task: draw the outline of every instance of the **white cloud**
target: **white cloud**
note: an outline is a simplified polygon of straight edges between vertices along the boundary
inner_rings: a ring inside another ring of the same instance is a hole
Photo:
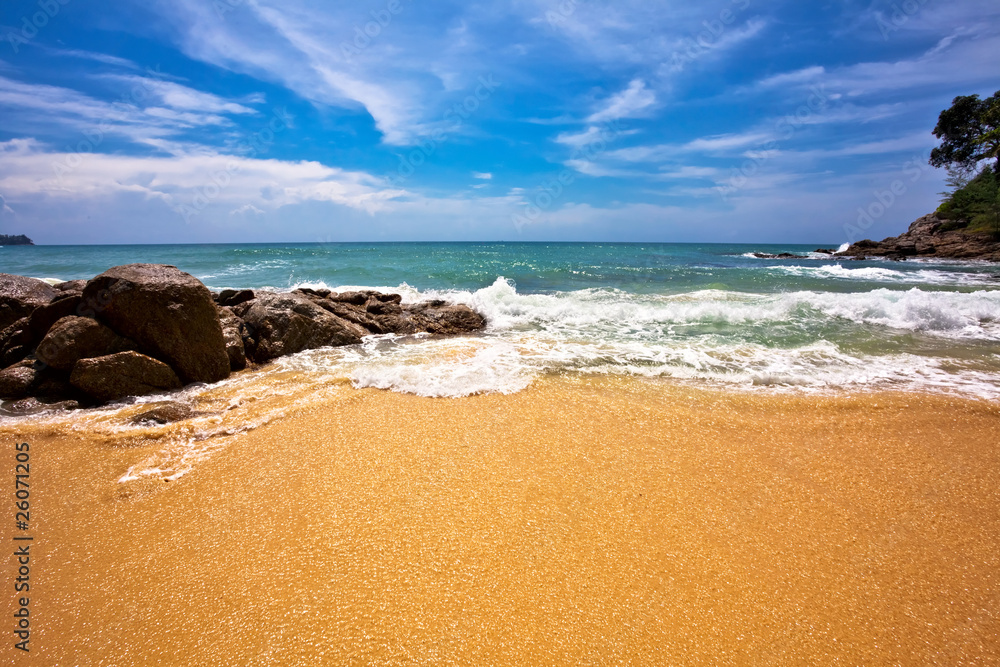
[[[772,90],[778,88],[790,89],[796,93],[803,88],[819,85],[835,93],[864,100],[878,94],[908,89],[923,89],[931,87],[944,87],[950,90],[967,89],[986,84],[995,84],[996,72],[993,55],[1000,50],[1000,36],[991,28],[980,25],[973,28],[958,28],[918,56],[894,61],[870,61],[834,68],[816,65],[761,79],[753,88],[757,91]]]
[[[165,138],[196,127],[233,126],[232,121],[223,114],[256,114],[254,110],[223,98],[174,83],[146,77],[114,77],[110,79],[122,83],[124,92],[117,101],[108,102],[65,87],[23,82],[0,75],[0,108],[4,109],[6,130],[21,134],[44,135],[78,133],[80,138],[72,143],[85,146],[80,151],[91,151],[103,144],[107,134],[119,135],[139,144],[155,146]],[[159,105],[142,106],[155,100]]]
[[[140,91],[143,98],[148,94],[158,99],[160,103],[168,107],[190,111],[197,111],[218,114],[256,114],[256,110],[213,94],[201,91],[170,81],[148,77],[111,75],[104,78],[124,82],[131,90]]]
[[[173,209],[202,209],[209,205],[221,205],[249,212],[248,205],[260,210],[274,210],[283,206],[309,201],[325,201],[371,213],[383,208],[386,202],[405,193],[385,187],[381,180],[368,174],[329,167],[316,162],[255,159],[216,153],[194,153],[164,157],[153,157],[95,154],[83,156],[49,151],[33,140],[13,140],[0,143],[0,189],[13,199],[39,197],[76,200],[109,197],[122,193],[142,194],[147,200],[159,200]]]
[[[488,172],[472,172],[473,178],[485,180],[490,180],[493,178],[493,174]]]
[[[250,214],[259,215],[263,215],[266,213],[264,211],[251,204],[246,204],[236,209],[234,209],[228,214],[233,215],[241,215]]]
[[[644,81],[634,79],[625,90],[613,96],[603,104],[601,108],[594,112],[586,119],[588,123],[601,123],[626,118],[634,117],[641,112],[646,110],[656,102],[656,97],[653,92],[647,89]]]

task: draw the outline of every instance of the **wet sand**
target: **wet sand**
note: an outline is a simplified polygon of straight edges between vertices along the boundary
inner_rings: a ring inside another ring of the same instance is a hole
[[[116,481],[163,444],[52,427],[0,424],[6,469],[12,469],[15,436],[31,443],[34,548],[31,665],[412,665],[997,664],[1000,652],[1000,405],[912,394],[875,394],[826,398],[706,391],[641,380],[546,379],[515,395],[434,399],[338,386],[314,400],[300,400],[278,420],[230,439],[178,480]],[[3,655],[26,663],[8,636]],[[5,595],[8,620],[14,603]]]

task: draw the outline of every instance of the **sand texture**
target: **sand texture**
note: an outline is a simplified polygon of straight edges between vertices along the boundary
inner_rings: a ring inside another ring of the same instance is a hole
[[[0,423],[5,465],[13,471],[15,439],[32,446],[34,532],[32,665],[759,665],[820,664],[979,665],[1000,664],[1000,405],[911,394],[812,397],[705,391],[640,380],[552,378],[516,394],[438,400],[343,385],[289,404],[283,416],[249,432],[226,437],[185,475],[167,483],[157,476],[121,483],[123,473],[165,447],[160,440],[39,425]],[[26,664],[9,639],[2,655]],[[184,433],[179,425],[166,428],[167,439]]]

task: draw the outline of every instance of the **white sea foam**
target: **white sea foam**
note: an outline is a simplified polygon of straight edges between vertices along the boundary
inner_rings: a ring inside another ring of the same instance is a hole
[[[520,391],[541,374],[556,372],[650,376],[744,388],[761,387],[810,391],[850,388],[932,389],[1000,399],[1000,354],[983,355],[980,346],[995,350],[1000,336],[1000,291],[984,291],[969,293],[882,289],[859,293],[798,292],[768,295],[706,290],[680,295],[639,295],[607,289],[548,294],[520,294],[507,280],[502,279],[476,292],[430,291],[417,295],[421,298],[443,298],[468,304],[488,317],[489,327],[483,336],[455,338],[372,336],[359,346],[312,351],[279,360],[278,367],[349,379],[357,387],[375,387],[427,396],[453,397],[479,393]],[[894,340],[916,331],[940,354],[906,354]],[[961,362],[948,355],[957,345],[972,362]],[[876,340],[875,346],[849,345],[850,332],[860,341]]]
[[[1000,277],[991,274],[927,269],[897,269],[882,267],[867,267],[851,268],[838,264],[828,264],[819,266],[788,265],[767,267],[767,271],[789,274],[800,277],[810,277],[820,279],[837,279],[922,285],[991,286],[1000,286]]]

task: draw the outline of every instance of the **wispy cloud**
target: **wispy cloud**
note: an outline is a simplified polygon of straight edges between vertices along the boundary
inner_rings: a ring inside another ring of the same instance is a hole
[[[625,118],[631,118],[649,109],[656,101],[655,95],[647,89],[643,81],[637,79],[630,82],[629,86],[623,91],[614,95],[586,119],[588,123],[600,123]]]

